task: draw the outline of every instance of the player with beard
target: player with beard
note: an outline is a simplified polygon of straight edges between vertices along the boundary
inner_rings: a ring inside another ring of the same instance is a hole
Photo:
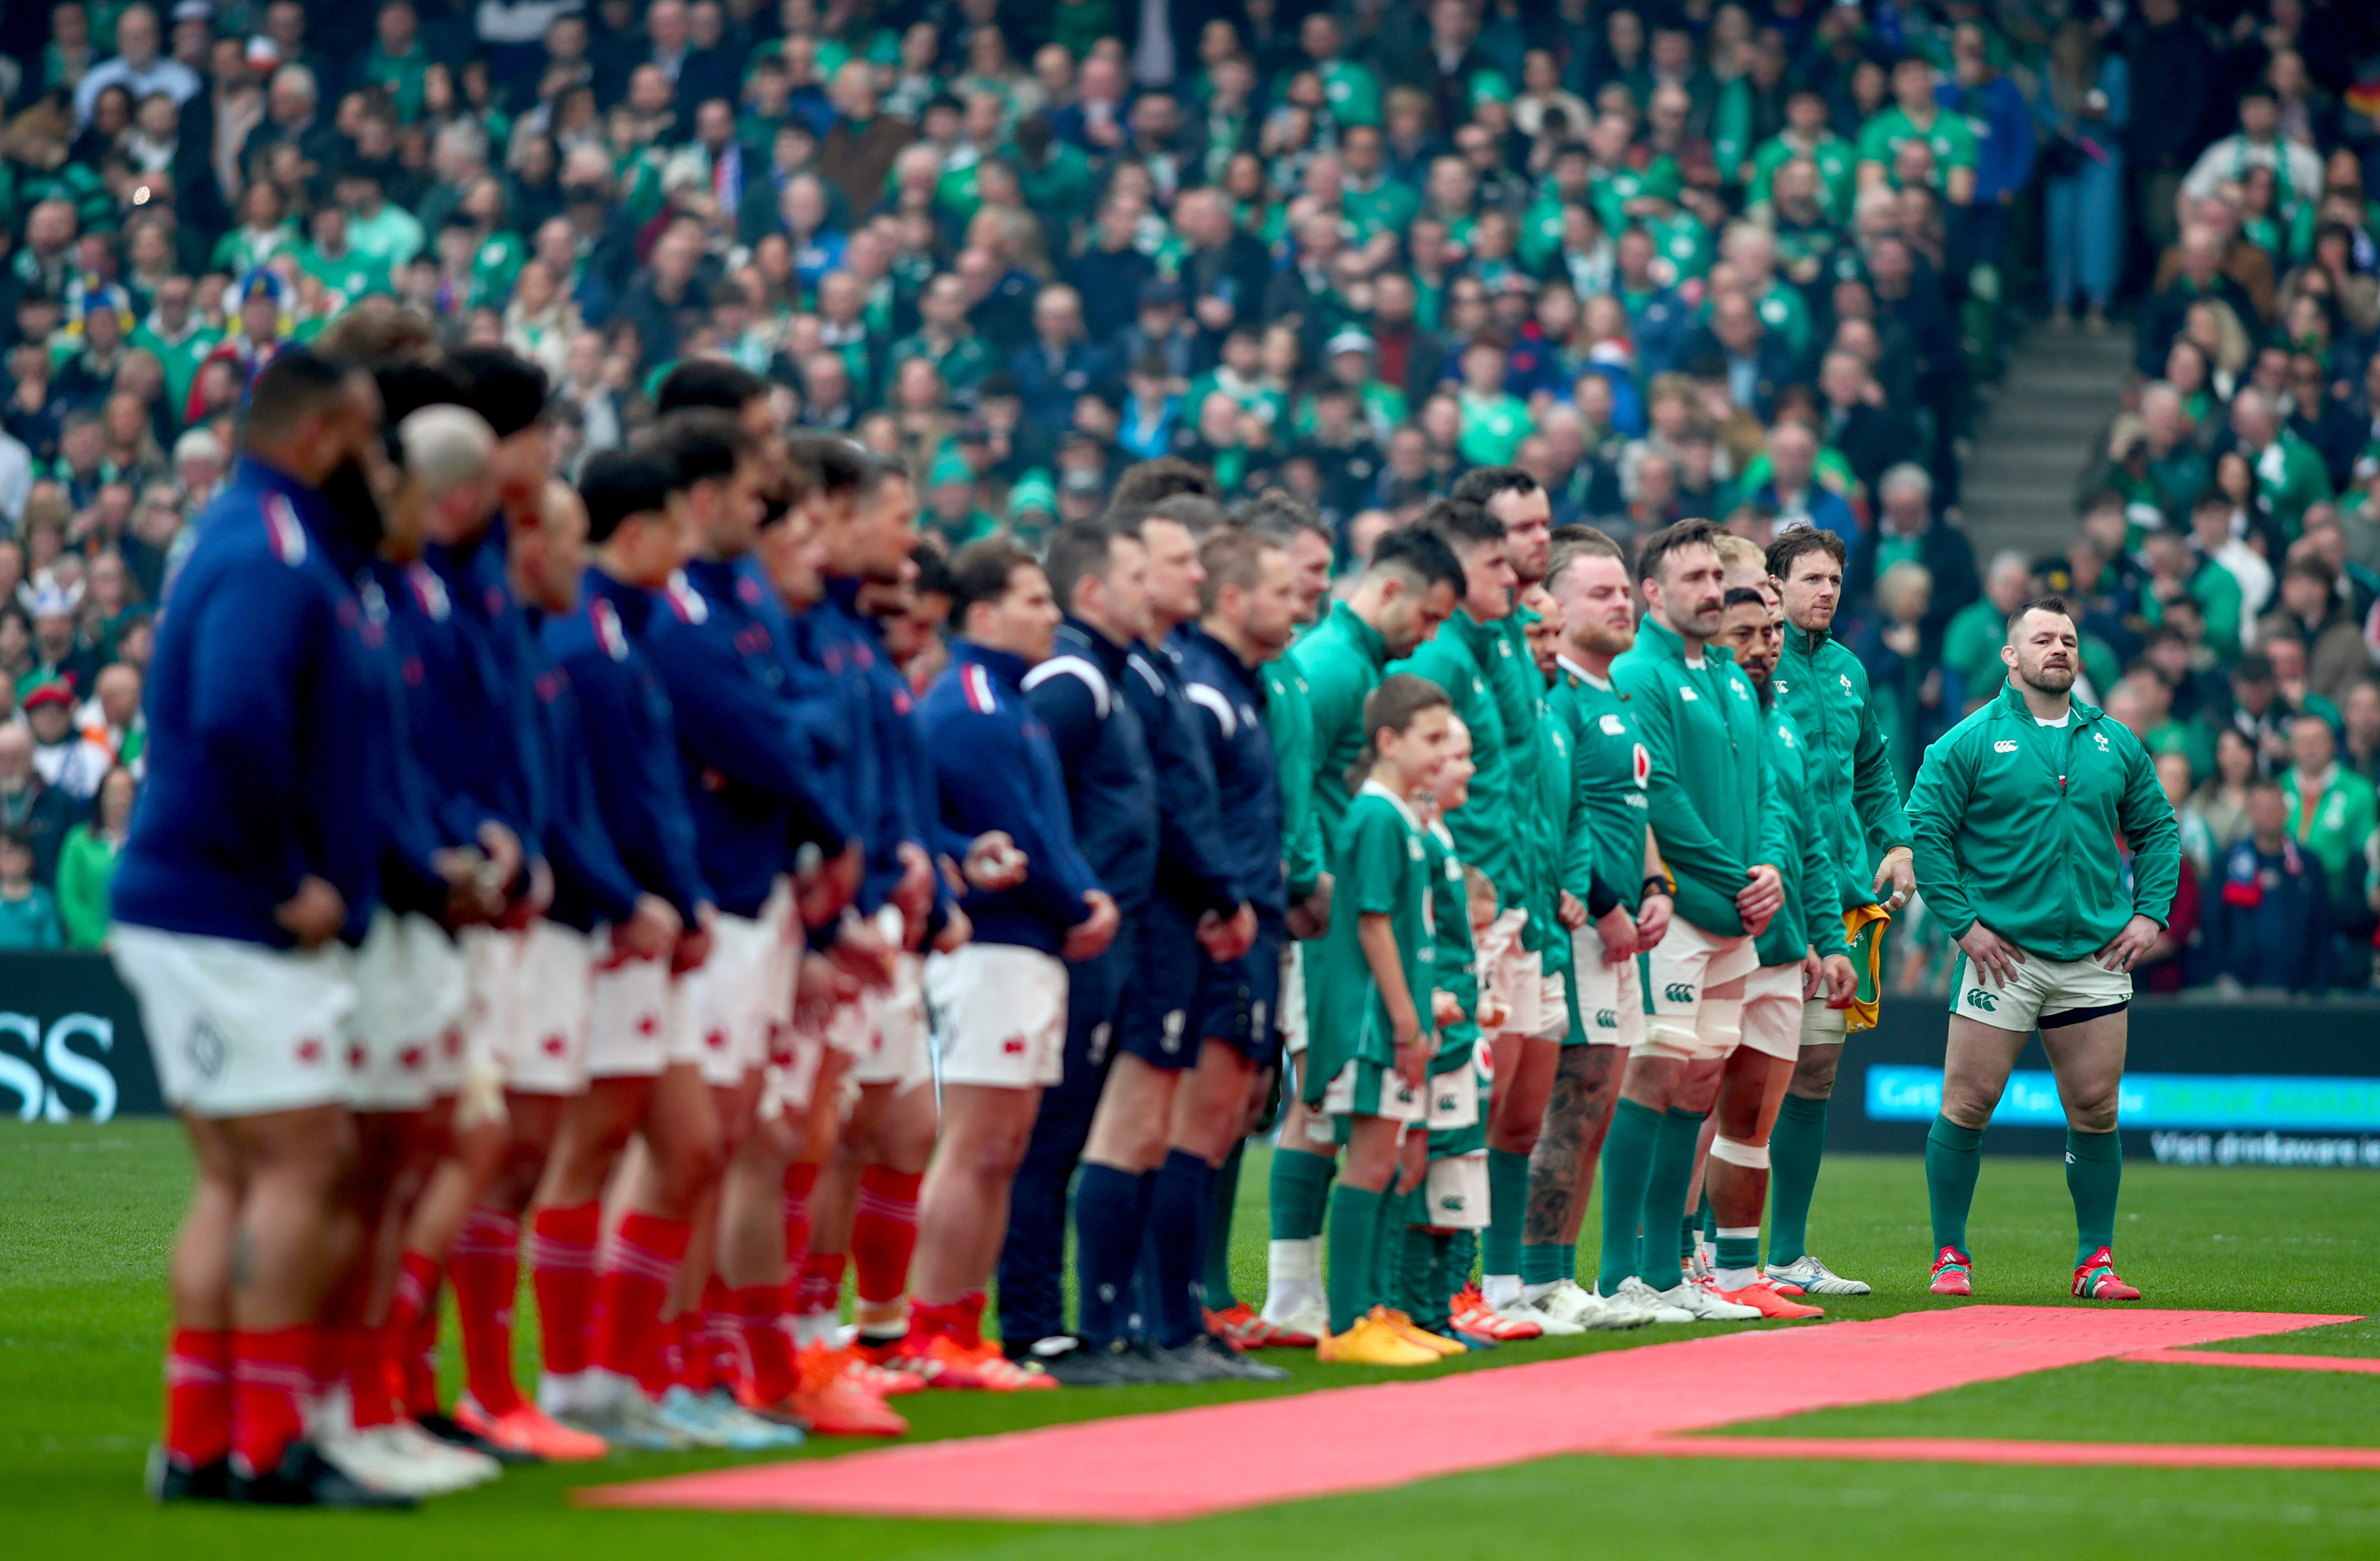
[[[1565,851],[1565,882],[1592,869],[1612,887],[1626,924],[1592,923],[1572,929],[1572,977],[1587,1044],[1562,1049],[1530,1174],[1530,1197],[1522,1253],[1525,1300],[1548,1315],[1592,1328],[1635,1327],[1652,1320],[1649,1313],[1597,1295],[1576,1281],[1576,1245],[1598,1159],[1617,1102],[1627,1052],[1645,1034],[1636,955],[1658,945],[1672,914],[1670,885],[1648,827],[1649,754],[1636,727],[1633,703],[1612,687],[1611,663],[1635,645],[1637,625],[1633,578],[1620,546],[1591,527],[1559,530],[1547,584],[1560,611],[1562,627],[1549,700],[1570,733],[1574,815]]]
[[[1787,1290],[1813,1294],[1868,1294],[1866,1282],[1836,1275],[1804,1246],[1808,1215],[1823,1156],[1826,1118],[1844,1041],[1850,1029],[1873,1027],[1880,998],[1882,946],[1889,916],[1907,902],[1914,884],[1906,821],[1864,666],[1831,632],[1841,598],[1846,553],[1840,537],[1806,526],[1779,537],[1767,551],[1767,573],[1778,582],[1787,623],[1784,648],[1775,673],[1775,695],[1807,744],[1812,816],[1829,838],[1828,857],[1839,865],[1846,935],[1860,988],[1847,1008],[1813,998],[1804,1007],[1801,1053],[1772,1134],[1772,1193],[1767,1274]]]
[[[2075,616],[2063,598],[2043,597],[2011,613],[2001,658],[2010,673],[2005,688],[1927,749],[1908,804],[1920,891],[1961,951],[1954,971],[1941,1109],[1927,1134],[1926,1167],[1934,1230],[1933,1293],[1963,1296],[1973,1291],[1966,1224],[1980,1166],[1980,1141],[2018,1054],[2037,1025],[2067,1118],[2066,1170],[2079,1230],[2070,1295],[2090,1300],[2138,1300],[2141,1292],[2117,1276],[2111,1252],[2121,1168],[2117,1107],[2126,1049],[2131,967],[2163,931],[2179,877],[2179,830],[2147,751],[2125,726],[2070,696],[2081,657]]]
[[[149,687],[148,787],[113,881],[111,953],[140,1007],[164,1094],[188,1131],[198,1179],[172,1262],[175,1328],[168,1349],[166,1425],[148,1479],[155,1499],[349,1506],[405,1505],[332,1468],[306,1437],[306,1416],[325,1300],[348,1258],[334,1239],[342,1186],[355,1169],[356,1139],[348,1107],[346,1032],[357,996],[335,944],[360,940],[376,897],[383,824],[369,798],[391,732],[372,720],[371,655],[354,581],[380,542],[377,513],[349,514],[325,497],[325,483],[379,437],[380,398],[369,376],[294,349],[258,373],[242,417],[243,456],[226,490],[211,504],[158,638]]]
[[[1726,1058],[1740,1042],[1744,981],[1758,963],[1754,939],[1783,903],[1783,881],[1776,862],[1786,842],[1760,747],[1758,706],[1751,685],[1724,647],[1714,647],[1724,597],[1718,528],[1692,519],[1654,533],[1640,551],[1639,577],[1648,609],[1634,647],[1613,662],[1613,683],[1631,700],[1648,755],[1649,817],[1675,896],[1678,915],[1642,964],[1646,1035],[1632,1051],[1602,1160],[1604,1222],[1597,1292],[1671,1321],[1749,1319],[1759,1314],[1686,1282],[1678,1271],[1676,1245],[1706,1103],[1687,1093],[1694,1064]]]
[[[1806,746],[1790,716],[1777,705],[1773,679],[1782,644],[1783,614],[1764,572],[1759,586],[1729,589],[1717,642],[1730,650],[1760,696],[1766,756],[1791,845],[1779,863],[1786,891],[1785,903],[1756,940],[1760,966],[1747,978],[1742,1045],[1721,1063],[1706,1169],[1706,1197],[1716,1223],[1716,1250],[1707,1282],[1724,1298],[1771,1317],[1806,1318],[1823,1315],[1822,1309],[1794,1301],[1758,1270],[1759,1221],[1767,1192],[1769,1134],[1800,1049],[1804,996],[1837,1004],[1850,999],[1854,981],[1841,937],[1836,872],[1809,795]]]

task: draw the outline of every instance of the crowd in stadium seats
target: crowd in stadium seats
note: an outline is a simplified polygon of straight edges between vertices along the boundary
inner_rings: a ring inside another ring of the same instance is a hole
[[[509,345],[552,375],[565,466],[645,427],[653,387],[674,362],[723,355],[771,381],[782,423],[843,432],[912,466],[941,546],[1097,515],[1123,465],[1171,453],[1212,468],[1230,499],[1283,487],[1321,510],[1349,566],[1473,466],[1516,463],[1551,490],[1557,524],[1590,523],[1626,543],[1678,518],[1706,515],[1760,542],[1801,524],[1840,532],[1852,551],[1843,635],[1870,671],[1905,788],[1924,747],[1999,684],[2000,615],[2044,588],[2088,605],[2087,691],[2158,752],[2190,844],[2175,922],[2144,985],[2314,989],[2371,985],[2380,753],[2380,11],[2364,0],[389,0],[378,6],[273,0],[69,1],[0,14],[0,292],[7,370],[0,464],[0,947],[97,946],[111,866],[140,775],[142,669],[188,523],[222,482],[244,383],[258,366],[368,296],[395,295],[461,344]],[[1993,382],[2022,330],[2121,330],[2130,311],[2136,366],[2079,487],[2075,537],[2060,555],[1979,557],[1961,522],[1961,468]],[[1896,975],[1921,986],[1941,974],[1920,915]]]

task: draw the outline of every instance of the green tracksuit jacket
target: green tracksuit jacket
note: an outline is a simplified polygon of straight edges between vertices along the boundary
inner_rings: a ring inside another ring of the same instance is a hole
[[[1775,779],[1776,801],[1791,845],[1779,865],[1785,891],[1784,904],[1755,942],[1758,958],[1764,967],[1800,962],[1811,947],[1822,957],[1847,952],[1837,868],[1829,837],[1811,797],[1811,771],[1818,758],[1802,736],[1791,714],[1774,699],[1763,710],[1767,761]]]
[[[1567,888],[1584,905],[1591,899],[1589,882],[1571,883],[1561,876],[1575,821],[1582,814],[1572,781],[1573,764],[1572,733],[1567,721],[1541,698],[1531,728],[1536,748],[1531,793],[1522,800],[1522,824],[1527,831],[1534,894],[1528,904],[1532,926],[1542,924],[1550,935],[1541,939],[1542,969],[1547,974],[1568,971],[1573,962],[1570,938],[1559,922],[1560,894]]]
[[[1529,792],[1515,784],[1524,774],[1517,756],[1525,746],[1534,768],[1535,734],[1527,721],[1512,721],[1493,683],[1495,663],[1510,657],[1498,623],[1482,623],[1460,609],[1411,656],[1389,668],[1390,673],[1410,673],[1432,681],[1448,693],[1455,714],[1469,731],[1475,769],[1466,804],[1446,817],[1460,860],[1481,870],[1497,889],[1500,910],[1518,904],[1536,912],[1531,901],[1528,853],[1516,810]]]
[[[1875,708],[1865,671],[1854,654],[1826,632],[1803,631],[1788,625],[1782,656],[1771,681],[1777,699],[1794,720],[1812,763],[1809,801],[1813,817],[1820,821],[1828,851],[1838,867],[1844,909],[1874,902],[1873,872],[1885,851],[1911,843],[1886,743]]]
[[[1289,657],[1305,682],[1312,723],[1314,828],[1326,851],[1333,851],[1351,799],[1345,775],[1363,749],[1362,709],[1366,697],[1380,683],[1387,660],[1385,642],[1343,602],[1334,603],[1329,617],[1295,644]]]
[[[1565,659],[1549,699],[1565,719],[1572,738],[1572,784],[1575,801],[1560,883],[1584,899],[1583,884],[1598,876],[1633,915],[1639,911],[1645,870],[1649,754],[1635,726],[1630,696]]]
[[[2135,913],[2165,924],[2179,878],[2180,831],[2146,750],[2128,729],[2077,700],[2063,729],[2039,725],[2012,683],[1932,744],[1924,757],[1908,805],[1919,889],[1953,940],[1978,921],[2030,955],[2062,961],[2082,959],[2107,945]],[[2132,893],[2126,896],[2116,837],[2119,831],[2132,850]]]
[[[1688,666],[1679,635],[1648,614],[1640,623],[1636,645],[1612,663],[1612,683],[1628,696],[1650,758],[1647,794],[1654,834],[1674,886],[1676,914],[1716,938],[1740,936],[1744,930],[1734,902],[1754,866],[1766,864],[1783,871],[1786,850],[1784,823],[1765,756],[1761,714],[1752,685],[1723,647],[1705,646],[1700,667]]]
[[[1263,664],[1262,671],[1267,700],[1265,714],[1274,753],[1282,813],[1283,851],[1289,902],[1293,904],[1312,894],[1325,867],[1322,841],[1315,803],[1316,752],[1314,720],[1306,682],[1292,656],[1281,656]]]

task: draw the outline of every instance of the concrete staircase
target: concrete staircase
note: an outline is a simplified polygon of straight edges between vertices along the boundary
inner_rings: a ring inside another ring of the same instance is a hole
[[[2011,356],[2005,377],[1995,389],[1990,405],[1978,419],[1963,484],[1963,526],[1982,568],[2001,550],[2015,548],[2031,557],[2060,550],[2074,533],[2077,481],[2115,410],[2132,352],[2131,332],[2119,327],[2096,337],[2077,330],[2059,333],[2044,325],[2032,330]]]

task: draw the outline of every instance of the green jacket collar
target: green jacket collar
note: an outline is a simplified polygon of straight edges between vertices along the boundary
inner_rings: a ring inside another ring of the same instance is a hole
[[[1659,656],[1684,664],[1683,640],[1678,633],[1660,623],[1655,615],[1648,612],[1639,621],[1638,633],[1640,644],[1648,641]],[[1725,647],[1706,641],[1702,651],[1706,661],[1722,664],[1732,663],[1731,652]]]
[[[1788,636],[1788,646],[1806,657],[1815,658],[1833,638],[1830,629],[1805,630],[1795,626]]]
[[[2000,702],[2017,718],[2028,724],[2035,720],[2012,678],[2004,682],[1999,696]],[[2071,724],[2078,728],[2100,720],[2104,711],[2078,698],[2070,698]]]
[[[1361,619],[1345,601],[1333,603],[1332,619],[1341,625],[1341,631],[1354,644],[1361,648],[1377,668],[1385,668],[1389,659],[1385,641],[1377,630]]]

